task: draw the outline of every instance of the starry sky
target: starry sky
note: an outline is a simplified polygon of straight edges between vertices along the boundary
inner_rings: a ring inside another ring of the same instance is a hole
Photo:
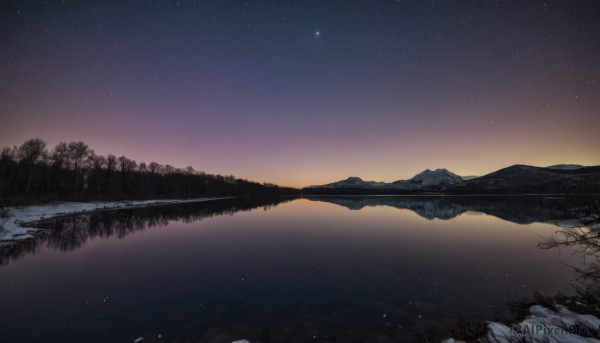
[[[51,147],[61,141],[83,140],[99,154],[125,155],[139,162],[156,162],[267,182],[298,187],[335,181],[353,175],[367,180],[390,181],[409,177],[427,168],[444,167],[460,175],[480,175],[517,163],[543,166],[561,163],[600,165],[600,1],[419,1],[397,0],[355,1],[10,1],[0,3],[0,146],[12,146],[34,136],[46,140]]]

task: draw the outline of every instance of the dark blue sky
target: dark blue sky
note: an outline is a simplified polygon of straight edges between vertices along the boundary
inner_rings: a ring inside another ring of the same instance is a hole
[[[593,1],[381,1],[90,1],[8,1],[0,5],[0,117],[0,145],[20,144],[26,138],[41,137],[53,145],[60,141],[83,140],[102,154],[123,154],[139,161],[155,161],[295,186],[326,182],[352,175],[386,181],[409,177],[425,168],[445,167],[459,174],[481,174],[515,163],[545,165],[559,163],[600,164],[598,129],[600,124],[600,3]]]

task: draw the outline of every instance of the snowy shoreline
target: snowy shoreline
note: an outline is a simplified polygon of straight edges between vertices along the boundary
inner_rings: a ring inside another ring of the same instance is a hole
[[[540,305],[534,305],[530,307],[530,315],[519,323],[508,326],[501,323],[489,321],[487,326],[488,330],[487,335],[479,339],[478,342],[503,343],[521,342],[538,343],[546,343],[550,342],[565,343],[600,343],[599,339],[592,337],[597,335],[600,328],[600,319],[590,314],[581,314],[568,310],[564,305],[556,305],[556,310],[549,309]],[[442,341],[442,343],[465,343],[463,341],[450,338]]]
[[[0,219],[0,245],[33,238],[34,233],[41,231],[40,229],[33,227],[37,222],[67,215],[79,214],[88,212],[124,209],[153,206],[176,204],[200,202],[215,200],[228,199],[233,197],[215,197],[213,198],[173,199],[165,199],[134,201],[84,202],[59,202],[41,205],[20,206],[14,207],[7,207],[7,216]]]

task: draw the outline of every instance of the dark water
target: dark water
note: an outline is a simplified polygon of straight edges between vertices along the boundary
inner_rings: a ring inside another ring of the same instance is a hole
[[[448,329],[455,326],[459,315],[474,319],[492,319],[506,314],[505,302],[511,298],[531,297],[536,290],[543,293],[570,292],[569,282],[574,278],[572,269],[564,264],[579,264],[578,258],[566,251],[542,250],[534,245],[557,229],[544,221],[560,219],[560,211],[550,210],[552,199],[536,197],[527,198],[325,197],[293,200],[244,199],[98,213],[46,223],[46,230],[34,242],[3,248],[0,272],[0,342],[131,342],[142,336],[145,342],[230,342],[241,339],[264,342],[381,342],[414,341],[423,336],[448,338]]]

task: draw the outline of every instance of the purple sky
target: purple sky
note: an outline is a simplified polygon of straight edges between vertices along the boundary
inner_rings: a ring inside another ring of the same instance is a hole
[[[409,177],[426,168],[444,167],[460,175],[479,175],[516,163],[544,166],[561,163],[600,165],[600,4],[595,1],[438,1],[381,1],[243,1],[132,3],[97,1],[48,1],[44,6],[35,1],[7,1],[0,6],[0,146],[17,145],[29,138],[40,137],[53,146],[61,141],[83,140],[100,154],[125,155],[137,161],[152,161],[284,185],[301,186],[331,182],[351,175],[385,182]]]

